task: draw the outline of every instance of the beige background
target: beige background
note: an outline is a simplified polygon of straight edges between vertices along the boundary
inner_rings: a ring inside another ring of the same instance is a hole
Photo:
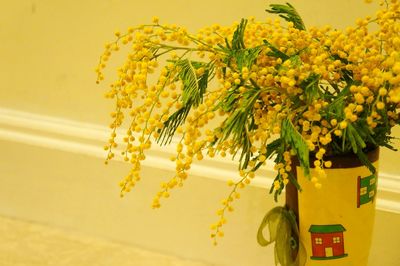
[[[150,179],[126,199],[119,201],[117,189],[114,185],[127,169],[126,165],[116,163],[104,169],[100,159],[37,146],[18,143],[15,138],[0,138],[0,215],[4,215],[46,223],[125,242],[154,250],[189,258],[216,263],[220,265],[267,265],[271,261],[272,248],[264,249],[257,246],[254,235],[264,212],[272,207],[272,201],[265,188],[251,187],[244,195],[226,230],[226,238],[217,250],[210,245],[208,225],[215,219],[214,212],[219,206],[219,200],[229,191],[223,182],[194,175],[189,185],[156,214],[148,207],[152,196],[165,172],[147,167],[144,174]],[[282,3],[286,1],[254,0],[250,1],[206,0],[201,1],[165,0],[142,1],[134,0],[89,0],[85,1],[37,0],[3,1],[0,10],[0,107],[91,124],[106,125],[109,121],[108,116],[113,104],[102,97],[108,84],[96,85],[94,69],[105,42],[113,39],[113,32],[118,29],[123,31],[129,26],[150,21],[152,16],[159,16],[161,21],[185,26],[192,31],[213,23],[229,24],[243,17],[253,16],[263,20],[268,3]],[[377,4],[365,5],[362,0],[308,1],[292,0],[307,25],[321,25],[330,24],[338,28],[344,28],[358,17],[373,13]],[[400,216],[391,212],[378,211],[371,265],[395,266],[400,257],[398,253],[400,234],[393,228],[400,223]],[[396,178],[400,175],[397,165],[400,160],[400,154],[383,150],[381,160],[381,171]],[[112,80],[117,63],[113,63],[108,73],[108,82]],[[23,135],[30,130],[21,125],[16,130]],[[400,136],[398,127],[393,135]],[[0,130],[7,127],[0,124]]]

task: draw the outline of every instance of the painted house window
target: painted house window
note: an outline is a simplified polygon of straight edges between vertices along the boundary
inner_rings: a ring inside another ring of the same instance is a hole
[[[362,187],[360,190],[360,195],[364,195],[367,194],[367,187]]]
[[[376,178],[371,178],[370,181],[370,185],[371,185],[375,184],[376,180]]]
[[[315,244],[317,244],[321,245],[322,243],[322,238],[315,238]]]
[[[334,244],[339,243],[342,241],[340,241],[340,237],[333,237],[333,243],[336,243]]]

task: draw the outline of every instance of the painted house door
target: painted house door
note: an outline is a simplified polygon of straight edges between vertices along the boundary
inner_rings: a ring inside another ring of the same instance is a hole
[[[325,250],[325,256],[328,257],[332,257],[333,255],[333,248],[331,247],[326,247]]]

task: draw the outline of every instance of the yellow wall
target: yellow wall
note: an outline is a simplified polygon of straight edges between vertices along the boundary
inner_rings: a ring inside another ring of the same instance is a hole
[[[22,1],[2,1],[0,11],[0,108],[6,108],[104,125],[109,122],[108,116],[113,104],[102,97],[107,85],[96,86],[94,69],[105,42],[113,39],[113,32],[117,29],[123,30],[130,26],[149,21],[156,14],[164,22],[182,25],[193,31],[211,23],[229,24],[243,17],[253,16],[263,20],[268,3],[282,3],[287,1],[256,0],[246,1],[220,0],[187,1],[181,0],[88,0],[84,1],[72,0],[26,0]],[[272,206],[271,198],[263,197],[268,191],[252,188],[245,194],[249,197],[241,203],[237,218],[233,215],[228,239],[221,249],[215,250],[208,246],[208,224],[216,217],[209,217],[226,191],[224,184],[198,178],[180,198],[187,203],[182,205],[175,204],[168,208],[172,215],[163,210],[156,217],[148,207],[148,200],[143,208],[138,202],[151,197],[145,184],[143,194],[137,194],[121,204],[115,198],[117,193],[115,188],[110,189],[117,179],[106,179],[111,175],[122,176],[126,170],[115,166],[108,172],[102,171],[100,161],[66,154],[57,154],[53,151],[38,149],[6,141],[1,144],[3,150],[0,162],[7,171],[0,173],[1,194],[0,215],[4,214],[56,224],[137,244],[177,254],[181,251],[188,257],[211,254],[209,259],[228,265],[230,253],[236,254],[231,258],[254,263],[249,265],[261,265],[272,254],[257,246],[254,235],[258,223],[265,211]],[[291,0],[303,17],[307,26],[330,24],[339,28],[352,23],[356,18],[374,12],[374,5],[364,5],[362,0]],[[379,261],[380,252],[384,249],[380,246],[390,234],[381,228],[391,218],[394,224],[400,219],[398,215],[381,212],[378,216],[379,234],[375,234],[374,261]],[[399,177],[400,172],[396,164],[400,161],[400,153],[383,151],[380,170]],[[194,223],[192,227],[185,227],[179,236],[179,227],[170,232],[167,226],[174,226],[174,217],[192,206],[196,208],[206,208],[199,213],[191,209],[179,225]],[[197,252],[184,245],[192,230],[198,230],[202,224],[201,231],[196,233],[190,243],[197,243]],[[199,193],[200,189],[209,194],[212,185],[212,199],[207,199],[206,206],[192,197],[210,196]],[[144,227],[150,221],[156,230],[135,228],[132,223],[137,222]],[[157,176],[157,182],[151,181],[151,185],[158,184],[159,172],[146,168],[147,176]],[[157,248],[151,243],[158,241],[157,234],[164,233],[164,237]],[[166,228],[160,228],[157,219],[167,219]],[[394,250],[390,250],[389,262],[396,254]],[[176,248],[169,240],[175,237],[177,241]],[[241,246],[236,240],[242,241],[250,246]],[[392,247],[400,246],[398,242],[392,242]],[[395,135],[400,136],[400,130],[396,129]],[[147,218],[137,218],[136,214]],[[125,230],[121,226],[132,227]],[[182,208],[177,212],[174,208]]]

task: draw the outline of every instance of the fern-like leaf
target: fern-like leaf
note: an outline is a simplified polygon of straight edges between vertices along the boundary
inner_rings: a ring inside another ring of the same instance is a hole
[[[270,13],[277,14],[284,19],[289,22],[293,22],[295,28],[301,30],[306,30],[306,28],[303,21],[300,16],[296,10],[291,4],[287,3],[285,4],[287,5],[275,4],[270,5],[271,9],[269,10],[265,10]]]
[[[236,29],[233,36],[232,41],[232,50],[236,50],[245,49],[244,39],[244,35],[245,29],[247,25],[247,21],[246,19],[242,19],[240,23]]]
[[[257,47],[232,51],[232,57],[236,59],[237,66],[240,71],[243,67],[246,67],[250,69],[256,60],[262,49],[263,48],[259,46]]]
[[[193,103],[196,107],[200,102],[200,96],[199,85],[198,80],[196,75],[196,71],[192,64],[188,59],[184,59],[177,62],[177,64],[180,68],[181,70],[179,73],[179,77],[182,82],[183,82],[183,86],[182,99],[183,105],[188,105],[189,101],[193,101]]]
[[[209,63],[207,64],[202,62],[190,61],[187,59],[183,59],[185,60],[173,61],[181,70],[177,76],[177,80],[181,80],[183,84],[183,88],[181,100],[182,102],[182,107],[169,116],[167,120],[164,123],[164,127],[159,131],[159,135],[157,142],[161,144],[167,144],[171,142],[177,128],[184,123],[192,107],[197,107],[203,100],[203,96],[206,91],[210,79],[210,75],[213,71],[213,65]],[[198,78],[195,70],[201,67],[205,68],[204,73]]]
[[[282,120],[281,135],[282,137],[285,141],[287,143],[295,150],[301,166],[303,168],[304,174],[305,176],[309,177],[310,175],[309,154],[309,150],[307,145],[304,139],[300,133],[296,130],[293,124],[289,119]]]
[[[271,49],[271,51],[267,54],[270,56],[276,57],[277,58],[281,58],[283,62],[289,59],[289,56],[282,52],[277,48],[266,40],[264,39],[263,41],[265,45]]]

